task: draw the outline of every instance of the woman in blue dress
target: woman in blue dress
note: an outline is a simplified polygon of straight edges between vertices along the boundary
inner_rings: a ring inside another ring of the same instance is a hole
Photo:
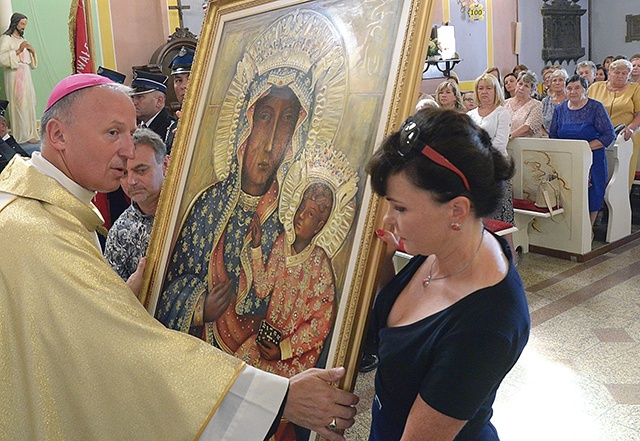
[[[490,422],[493,402],[499,385],[520,356],[529,336],[530,320],[524,289],[506,241],[484,229],[482,217],[493,213],[499,205],[505,190],[505,181],[513,176],[513,162],[492,147],[490,136],[466,115],[451,110],[425,109],[406,120],[400,130],[386,139],[368,164],[373,190],[386,199],[388,206],[384,219],[385,229],[377,232],[387,249],[379,280],[379,287],[370,327],[371,337],[376,343],[380,362],[376,375],[370,441],[393,441],[402,439],[476,441],[498,441],[497,431]],[[391,258],[401,242],[407,252],[416,256],[395,276]]]
[[[550,129],[550,138],[567,139],[577,139],[587,141],[592,151],[592,163],[589,174],[588,193],[590,219],[592,227],[603,203],[607,179],[607,166],[605,152],[605,148],[612,143],[615,138],[614,128],[605,108],[601,102],[587,97],[587,80],[575,74],[567,80],[566,85],[568,100],[555,108]]]

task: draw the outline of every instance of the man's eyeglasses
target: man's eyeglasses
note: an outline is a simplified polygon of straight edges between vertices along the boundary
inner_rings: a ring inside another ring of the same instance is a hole
[[[453,164],[441,154],[425,143],[420,140],[420,130],[416,123],[409,118],[403,122],[399,135],[400,140],[398,148],[398,154],[403,157],[411,154],[417,151],[421,151],[421,153],[435,163],[457,174],[461,179],[467,191],[471,190],[466,176]]]

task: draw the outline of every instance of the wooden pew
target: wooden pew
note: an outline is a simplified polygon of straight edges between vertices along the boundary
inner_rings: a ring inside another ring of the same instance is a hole
[[[592,161],[591,151],[586,141],[531,138],[518,138],[509,142],[508,149],[515,162],[516,172],[513,181],[514,198],[534,200],[540,178],[556,172],[561,180],[561,205],[565,212],[552,216],[534,216],[525,221],[520,216],[520,223],[515,219],[518,232],[514,234],[515,247],[522,246],[523,242],[539,247],[574,254],[584,254],[591,251],[591,228],[589,219],[587,189],[589,167]]]
[[[609,210],[606,239],[607,242],[613,242],[631,234],[632,215],[628,184],[629,174],[629,166],[633,149],[632,139],[625,141],[619,134],[613,144],[606,149],[607,164],[609,173],[609,180],[605,192],[605,202]]]

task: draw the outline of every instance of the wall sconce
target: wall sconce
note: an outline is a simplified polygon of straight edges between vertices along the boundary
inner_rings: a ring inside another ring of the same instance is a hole
[[[443,25],[432,30],[432,43],[434,42],[433,38],[436,38],[437,49],[434,49],[437,55],[431,54],[427,52],[428,57],[425,63],[424,74],[431,66],[435,66],[437,70],[441,72],[445,77],[449,77],[455,65],[461,61],[456,52],[456,48],[454,26],[448,25]]]

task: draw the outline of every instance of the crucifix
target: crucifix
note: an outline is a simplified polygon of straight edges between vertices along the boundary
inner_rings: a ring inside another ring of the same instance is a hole
[[[182,5],[182,1],[180,0],[176,0],[176,5],[168,6],[169,11],[170,10],[177,10],[179,18],[180,29],[184,27],[183,22],[183,10],[191,9],[189,5]]]

